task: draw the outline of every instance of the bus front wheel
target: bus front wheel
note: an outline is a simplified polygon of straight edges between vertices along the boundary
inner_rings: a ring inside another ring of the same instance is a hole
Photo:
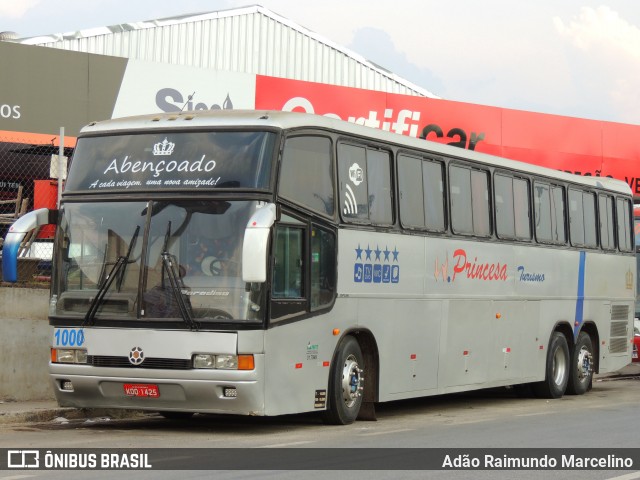
[[[565,336],[559,332],[554,332],[550,341],[546,359],[546,372],[544,381],[533,384],[533,388],[535,395],[541,398],[559,398],[563,396],[566,390],[569,379],[570,371],[570,360],[568,344]]]
[[[340,344],[330,371],[327,409],[324,413],[324,419],[325,423],[336,425],[345,425],[353,423],[357,417],[363,400],[364,380],[364,358],[360,347],[356,339],[348,335]]]

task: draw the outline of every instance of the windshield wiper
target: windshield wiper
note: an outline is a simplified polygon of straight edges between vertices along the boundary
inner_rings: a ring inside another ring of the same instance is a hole
[[[119,273],[117,285],[117,291],[120,291],[124,277],[126,269],[129,263],[134,263],[129,260],[138,236],[140,230],[140,226],[138,225],[133,235],[128,248],[125,258],[125,262],[121,269]]]
[[[140,226],[137,226],[131,239],[129,245],[126,255],[118,257],[111,270],[107,275],[92,301],[81,325],[82,327],[94,325],[95,321],[95,317],[101,304],[101,303],[119,271],[123,270],[118,278],[118,291],[120,289],[126,266],[129,262],[129,258],[140,230]],[[106,264],[106,262],[104,262],[103,269]]]
[[[171,289],[177,302],[178,308],[185,324],[192,330],[197,330],[201,327],[193,318],[189,307],[185,301],[182,292],[182,287],[180,277],[175,268],[176,261],[168,251],[168,243],[171,232],[171,222],[169,221],[167,226],[167,230],[164,241],[163,249],[161,255],[163,270],[166,270],[170,286]],[[162,274],[163,290],[164,288],[164,271]]]
[[[123,265],[126,264],[127,260],[125,256],[120,256],[116,261],[100,287],[95,297],[93,298],[88,310],[82,323],[81,327],[95,324],[95,316],[103,299],[106,294],[116,275]]]

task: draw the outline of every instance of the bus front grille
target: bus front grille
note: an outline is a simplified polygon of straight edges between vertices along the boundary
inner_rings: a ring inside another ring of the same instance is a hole
[[[128,357],[112,356],[93,356],[89,355],[87,358],[87,364],[98,367],[125,368],[159,369],[176,370],[188,370],[192,368],[191,359],[154,358],[145,358],[143,362],[138,365],[134,365],[130,362]]]

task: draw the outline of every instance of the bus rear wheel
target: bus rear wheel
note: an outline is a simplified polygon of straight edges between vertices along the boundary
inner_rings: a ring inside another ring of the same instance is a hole
[[[348,335],[340,344],[330,371],[327,409],[324,413],[324,419],[325,423],[336,425],[345,425],[353,423],[357,417],[363,400],[364,380],[364,358],[360,347],[356,339]]]
[[[570,360],[568,344],[565,336],[559,332],[554,332],[551,337],[547,354],[545,380],[533,384],[533,390],[535,395],[540,398],[559,398],[563,396],[567,388],[570,374]]]
[[[582,395],[588,390],[591,384],[593,376],[594,359],[593,354],[593,343],[590,336],[585,332],[580,332],[573,353],[570,364],[570,368],[569,381],[567,387],[567,393],[573,395]]]

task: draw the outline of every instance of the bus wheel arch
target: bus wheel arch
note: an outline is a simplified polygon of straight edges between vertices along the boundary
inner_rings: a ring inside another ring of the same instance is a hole
[[[532,385],[534,393],[538,398],[561,398],[565,393],[569,379],[570,363],[571,355],[570,357],[569,341],[564,326],[560,325],[553,331],[549,340],[545,365],[545,379]]]
[[[354,331],[346,333],[338,343],[333,356],[329,377],[327,407],[323,417],[326,424],[344,425],[352,423],[357,419],[375,420],[375,414],[374,403],[377,398],[378,368],[377,346],[370,332],[366,331]]]

